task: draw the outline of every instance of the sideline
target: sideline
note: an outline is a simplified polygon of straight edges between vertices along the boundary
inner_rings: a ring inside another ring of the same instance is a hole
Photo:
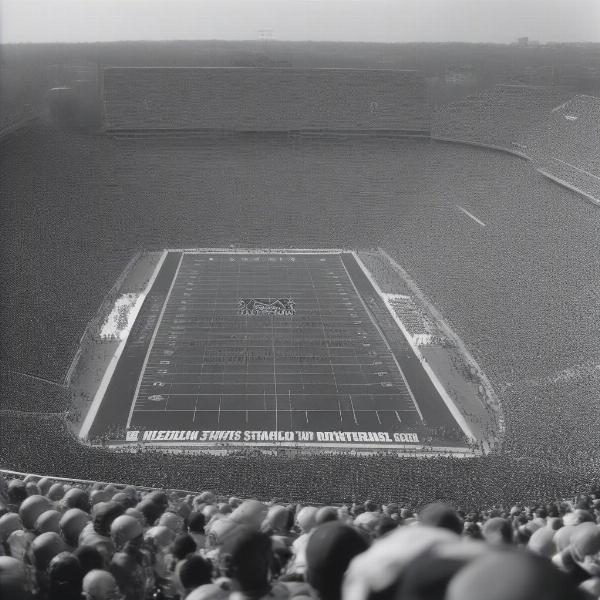
[[[78,435],[80,439],[86,439],[102,402],[105,393],[128,339],[131,328],[130,326],[122,338],[104,374],[101,382],[87,413]],[[155,268],[141,297],[141,300],[130,314],[132,326],[162,266],[168,253],[163,252]]]

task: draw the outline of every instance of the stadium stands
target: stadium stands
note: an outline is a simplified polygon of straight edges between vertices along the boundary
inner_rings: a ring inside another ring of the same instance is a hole
[[[157,600],[190,600],[258,598],[344,600],[366,600],[372,596],[409,600],[594,600],[600,597],[600,487],[566,501],[498,506],[483,510],[458,510],[440,502],[416,508],[397,501],[382,503],[365,498],[327,506],[295,503],[276,499],[263,502],[208,490],[192,493],[168,489],[137,488],[130,485],[68,480],[0,471],[0,596],[12,600]]]
[[[491,89],[450,104],[437,110],[432,117],[432,138],[470,143],[507,150],[515,154],[533,158],[539,145],[545,134],[547,123],[547,115],[551,109],[568,99],[572,94],[567,90],[551,87],[510,85],[498,85]]]
[[[229,131],[376,131],[429,134],[429,118],[425,97],[425,80],[417,71],[334,69],[259,68],[106,68],[104,72],[103,95],[106,130],[110,132]]]
[[[550,177],[561,181],[579,191],[600,205],[600,155],[598,144],[600,137],[600,98],[579,95],[552,109],[547,124],[547,134],[540,145],[539,160],[538,160],[540,172]]]

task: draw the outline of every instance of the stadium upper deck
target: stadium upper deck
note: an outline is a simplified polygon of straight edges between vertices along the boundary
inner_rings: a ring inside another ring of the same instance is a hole
[[[148,130],[160,131],[183,130],[216,131],[306,131],[315,130],[394,131],[412,134],[429,134],[429,124],[425,80],[418,71],[359,69],[237,68],[136,68],[105,68],[103,79],[103,98],[106,130],[111,132]]]

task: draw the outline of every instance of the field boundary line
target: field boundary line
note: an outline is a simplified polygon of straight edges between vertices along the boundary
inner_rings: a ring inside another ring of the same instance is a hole
[[[165,299],[155,326],[153,333],[140,373],[131,405],[126,425],[126,429],[128,429],[130,424],[138,394],[140,389],[142,380],[145,373],[146,367],[161,323],[170,297],[176,281],[183,260],[184,254],[182,253]],[[165,251],[164,255],[165,259],[168,254],[169,253]]]
[[[139,303],[136,310],[132,311],[132,327],[128,329],[119,344],[104,374],[99,387],[89,408],[78,435],[82,439],[86,439],[97,414],[111,379],[128,339],[138,314],[145,300],[155,281],[168,253],[163,252],[149,280],[143,293],[143,301]]]

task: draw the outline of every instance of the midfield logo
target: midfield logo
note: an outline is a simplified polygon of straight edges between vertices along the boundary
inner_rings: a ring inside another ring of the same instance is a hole
[[[284,299],[280,298],[276,299],[268,298],[240,298],[238,305],[238,313],[242,316],[292,316],[296,313],[293,299]]]

